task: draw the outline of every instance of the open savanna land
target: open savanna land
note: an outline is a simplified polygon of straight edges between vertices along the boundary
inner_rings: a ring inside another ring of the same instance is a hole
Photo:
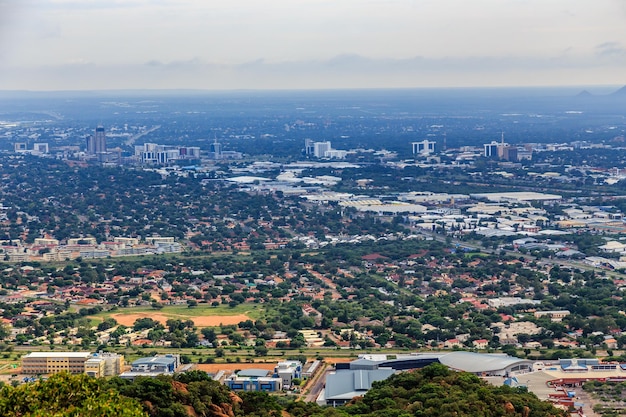
[[[117,323],[128,327],[132,326],[137,319],[144,318],[151,318],[163,324],[169,319],[182,320],[189,320],[193,321],[195,326],[200,328],[205,327],[218,327],[222,325],[229,325],[236,324],[246,320],[257,320],[265,314],[263,308],[256,304],[243,304],[232,307],[226,305],[214,306],[200,304],[194,307],[180,306],[167,306],[157,309],[150,307],[139,307],[119,308],[102,312],[88,317],[95,324],[99,323],[108,318],[116,319]]]

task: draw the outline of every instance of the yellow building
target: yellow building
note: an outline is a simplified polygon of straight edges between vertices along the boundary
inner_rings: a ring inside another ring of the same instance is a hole
[[[85,363],[91,356],[91,352],[32,352],[22,357],[22,373],[27,374],[50,374],[63,371],[67,371],[73,374],[79,374],[85,372]]]
[[[95,377],[103,377],[119,375],[123,370],[124,366],[124,356],[122,355],[111,353],[96,353],[85,362],[85,373],[90,376]]]
[[[55,373],[65,371],[75,374],[85,373],[90,376],[97,377],[113,376],[118,375],[123,371],[124,363],[124,356],[111,353],[99,353],[93,354],[89,352],[33,352],[22,357],[22,373],[27,374],[42,375]]]
[[[85,361],[84,367],[84,371],[88,376],[95,377],[100,377],[104,376],[105,370],[105,361],[100,358],[93,357]]]

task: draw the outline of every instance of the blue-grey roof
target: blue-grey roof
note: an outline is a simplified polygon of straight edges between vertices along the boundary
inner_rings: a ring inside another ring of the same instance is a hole
[[[371,387],[373,382],[384,380],[393,375],[395,371],[389,368],[382,368],[375,370],[340,370],[328,375],[326,380],[325,397],[326,400],[348,400],[357,396],[364,395]]]
[[[269,376],[267,375],[270,373],[268,370],[260,369],[245,369],[238,372],[237,375],[241,377],[257,377],[257,378]]]
[[[174,357],[154,356],[156,357],[149,357],[137,359],[136,361],[132,362],[132,366],[145,365],[153,364],[168,365],[176,362],[176,358]]]
[[[532,364],[532,362],[527,360],[518,358],[503,354],[486,354],[471,352],[459,351],[446,354],[439,357],[439,362],[453,369],[474,373],[486,372],[503,370],[509,367],[522,364]]]

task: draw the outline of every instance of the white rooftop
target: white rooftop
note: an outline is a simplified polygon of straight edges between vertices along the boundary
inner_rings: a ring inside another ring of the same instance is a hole
[[[87,358],[93,354],[89,352],[32,352],[24,356],[26,358]]]
[[[485,199],[496,202],[503,201],[542,201],[561,200],[562,196],[558,195],[541,193],[535,192],[509,192],[505,193],[481,193],[471,194],[470,196],[474,198]]]

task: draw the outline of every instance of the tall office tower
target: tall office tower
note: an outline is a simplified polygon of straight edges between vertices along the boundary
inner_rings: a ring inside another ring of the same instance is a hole
[[[104,127],[100,126],[99,125],[96,129],[94,138],[95,146],[95,153],[97,154],[106,152],[107,148],[106,147],[106,137]]]
[[[518,161],[518,150],[516,146],[507,146],[503,147],[503,152],[502,159],[503,159],[510,162],[514,162]]]
[[[314,153],[314,146],[315,142],[311,139],[305,139],[305,154],[308,155],[313,155]]]
[[[210,153],[212,154],[213,158],[217,160],[222,158],[222,146],[218,141],[216,137],[214,141],[215,142],[210,145]]]
[[[495,141],[492,141],[492,142],[488,144],[484,144],[484,156],[487,158],[498,158],[498,155],[499,143]]]
[[[332,150],[331,142],[329,141],[325,141],[323,142],[315,142],[314,145],[314,156],[318,158],[322,158],[326,157],[326,152]]]
[[[104,127],[98,126],[95,131],[95,134],[87,137],[87,154],[93,155],[106,152],[106,137]]]
[[[86,137],[86,152],[88,155],[92,155],[95,154],[95,140],[93,135],[90,135]]]

